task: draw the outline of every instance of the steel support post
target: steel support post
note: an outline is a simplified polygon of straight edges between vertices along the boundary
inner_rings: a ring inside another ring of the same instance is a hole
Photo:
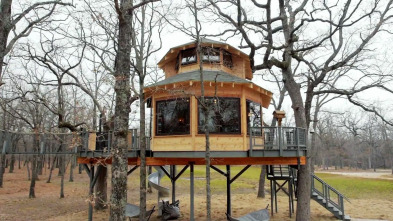
[[[88,220],[91,221],[93,220],[93,208],[92,204],[93,198],[92,200],[93,192],[94,184],[93,186],[94,174],[94,167],[92,164],[90,168],[90,172],[89,179],[90,177],[89,190],[89,205],[88,216]]]
[[[172,185],[172,202],[173,204],[176,200],[176,165],[171,165],[170,168],[171,181]]]
[[[194,221],[194,164],[192,161],[190,164],[190,221]]]
[[[230,166],[231,165],[226,165],[226,169],[227,171],[226,175],[227,181],[227,214],[230,215],[231,215],[231,186],[230,188],[231,183]]]

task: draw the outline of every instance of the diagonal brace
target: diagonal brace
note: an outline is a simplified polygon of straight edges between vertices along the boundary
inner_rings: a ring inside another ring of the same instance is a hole
[[[230,180],[230,184],[232,184],[232,182],[233,182],[239,177],[246,171],[247,171],[248,168],[252,166],[250,165],[248,165],[244,168],[236,175]]]
[[[188,169],[189,165],[187,165],[174,177],[174,181],[175,181]]]
[[[137,165],[132,168],[127,172],[127,177],[129,175],[136,170],[139,166]]]
[[[229,175],[218,168],[212,165],[210,167],[217,172],[221,174],[226,177]]]

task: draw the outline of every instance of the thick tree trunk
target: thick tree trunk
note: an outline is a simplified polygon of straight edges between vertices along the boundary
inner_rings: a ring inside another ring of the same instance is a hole
[[[132,13],[129,13],[127,9],[132,6],[132,0],[122,0],[120,6],[116,5],[116,9],[118,14],[119,23],[118,48],[115,63],[115,87],[114,87],[116,96],[115,101],[114,137],[114,141],[112,151],[112,166],[111,170],[112,176],[111,182],[112,188],[111,195],[110,214],[109,221],[118,221],[125,220],[125,208],[127,201],[127,167],[128,163],[127,158],[127,141],[128,127],[130,108],[130,99],[131,95],[130,84],[130,78],[131,64],[130,57],[131,47]],[[114,4],[118,4],[116,0]]]
[[[261,167],[260,177],[259,180],[258,193],[257,197],[264,198],[266,197],[265,192],[265,182],[266,178],[265,180],[266,174],[266,167],[267,166],[263,165]]]
[[[139,92],[140,110],[140,156],[141,160],[140,167],[140,207],[141,211],[145,211],[146,211],[146,192],[147,194],[146,185],[146,149],[145,128],[145,107],[143,89],[144,77],[140,76],[140,88]],[[141,212],[140,215],[140,220],[145,220],[146,218],[146,214],[145,212]]]
[[[310,220],[310,198],[311,180],[310,176],[311,172],[311,165],[310,167],[311,160],[309,155],[306,161],[306,165],[301,165],[298,174],[298,183],[297,181],[298,189],[298,194],[296,220],[301,221]],[[286,68],[288,69],[283,69],[283,75],[285,78],[285,86],[289,94],[292,101],[292,106],[294,113],[296,125],[298,127],[304,128],[308,128],[306,121],[305,109],[304,107],[299,84],[297,84],[293,78],[290,68]],[[290,60],[290,58],[287,59]]]
[[[100,172],[98,175],[97,182],[95,188],[95,192],[96,196],[95,201],[95,206],[94,206],[96,210],[102,210],[106,208],[107,208],[107,200],[108,202],[107,195],[107,167],[103,165],[99,165],[97,169],[97,171],[101,171]]]

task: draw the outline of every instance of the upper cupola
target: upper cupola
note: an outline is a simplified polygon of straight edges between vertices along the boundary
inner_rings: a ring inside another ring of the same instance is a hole
[[[219,70],[238,77],[241,78],[251,80],[253,76],[248,55],[233,47],[228,44],[204,38],[201,38],[201,46],[202,54],[201,58],[199,57],[196,49],[197,45],[195,41],[184,44],[170,49],[157,65],[165,72],[165,77],[167,78],[186,72],[194,71],[199,69],[199,63],[202,62],[204,70]]]

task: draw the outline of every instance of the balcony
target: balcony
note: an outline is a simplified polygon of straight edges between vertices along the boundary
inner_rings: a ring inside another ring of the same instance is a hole
[[[288,156],[287,152],[296,153],[296,156],[300,156],[304,155],[302,152],[306,151],[307,144],[306,131],[304,128],[290,127],[251,127],[249,132],[251,132],[249,137],[250,141],[249,152],[250,150],[250,156],[254,156],[253,152],[257,151],[260,152],[267,152],[272,151],[279,152],[279,156]]]

